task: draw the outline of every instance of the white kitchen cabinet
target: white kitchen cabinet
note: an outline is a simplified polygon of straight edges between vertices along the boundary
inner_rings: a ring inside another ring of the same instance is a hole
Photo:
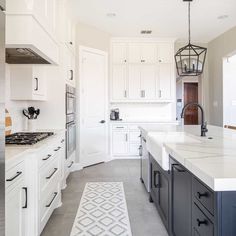
[[[11,93],[11,99],[14,100],[46,100],[47,92],[46,80],[45,75],[45,70],[44,66],[32,65],[11,65],[10,69]]]
[[[131,63],[156,63],[157,61],[157,44],[153,43],[130,43],[128,47],[128,62]]]
[[[25,188],[23,190],[24,184],[24,174],[25,170],[24,168],[24,164],[23,162],[19,164],[6,171],[6,221],[5,219],[6,225],[6,236],[11,236],[15,235],[20,236],[25,236],[25,214],[27,197]]]
[[[139,68],[141,68],[140,79],[141,77],[141,98],[151,100],[156,99],[156,89],[157,71],[157,66],[155,65],[145,65]]]
[[[175,84],[174,73],[174,62],[173,58],[174,56],[174,45],[173,41],[144,40],[120,39],[122,40],[115,39],[111,45],[112,49],[111,70],[111,102],[115,103],[116,102],[159,102],[163,103],[168,102],[168,103],[174,100],[174,93],[173,88]]]
[[[68,47],[73,54],[75,54],[75,38],[76,26],[70,18],[69,14],[68,16],[67,14],[66,22],[67,26],[66,27],[66,33],[65,42]]]
[[[127,155],[128,153],[128,135],[127,131],[113,131],[112,136],[112,146],[113,154],[116,155]]]
[[[162,63],[159,65],[158,82],[158,93],[159,99],[165,100],[172,99],[172,95],[173,77],[173,65],[168,63]]]
[[[122,64],[127,63],[127,44],[125,43],[116,43],[112,44],[112,60],[113,64]]]
[[[137,156],[139,155],[140,137],[140,132],[138,128],[137,127],[134,129],[133,125],[125,125],[119,124],[121,125],[112,125],[111,128],[111,142],[112,156],[116,157],[129,156]]]
[[[124,65],[114,65],[112,68],[112,85],[111,83],[112,89],[112,99],[115,100],[123,100],[127,98],[128,94],[127,95],[126,77],[127,77],[126,74],[127,73],[126,66]]]
[[[161,63],[172,63],[174,58],[174,48],[172,43],[159,43],[158,46],[158,62]]]
[[[132,65],[130,64],[128,68],[128,98],[131,100],[136,100],[140,98],[141,98],[141,75],[140,66],[138,65]]]
[[[142,65],[144,66],[136,65],[129,65],[128,87],[128,98],[131,99],[135,100],[142,99],[147,99],[152,100],[150,99],[155,99],[156,93],[156,82],[157,76],[156,72],[157,66],[153,65]]]

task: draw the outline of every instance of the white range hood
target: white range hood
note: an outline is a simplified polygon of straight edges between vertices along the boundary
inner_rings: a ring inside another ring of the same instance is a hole
[[[14,14],[6,12],[6,62],[10,64],[59,64],[59,46],[55,39],[51,36],[34,16],[33,14]]]

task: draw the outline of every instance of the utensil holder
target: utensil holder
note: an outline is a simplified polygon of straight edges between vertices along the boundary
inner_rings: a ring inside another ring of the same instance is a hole
[[[28,131],[34,132],[35,131],[36,131],[37,120],[35,119],[28,119]]]

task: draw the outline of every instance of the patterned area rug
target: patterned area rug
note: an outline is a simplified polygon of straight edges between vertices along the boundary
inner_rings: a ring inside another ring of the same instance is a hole
[[[80,204],[74,223],[70,236],[132,236],[124,191],[123,184],[122,182],[91,182],[86,184],[80,203]]]

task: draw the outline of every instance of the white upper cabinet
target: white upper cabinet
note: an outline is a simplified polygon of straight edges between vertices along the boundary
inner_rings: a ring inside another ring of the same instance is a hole
[[[156,90],[157,72],[157,66],[153,65],[145,65],[139,68],[141,68],[141,90],[140,95],[141,93],[141,98],[151,100],[156,99]]]
[[[116,39],[112,44],[111,75],[112,79],[111,100],[113,102],[117,101],[124,102],[169,102],[174,99],[173,94],[173,88],[175,81],[173,70],[174,72],[174,45],[173,41],[160,42],[151,40],[145,40],[141,39],[140,42],[135,38],[135,42],[124,40],[119,41]]]
[[[112,85],[111,83],[112,89],[112,99],[115,100],[122,100],[127,98],[126,78],[126,66],[124,65],[114,65],[112,68]]]
[[[172,63],[174,58],[174,49],[173,44],[169,43],[159,43],[158,46],[158,62],[161,63]]]
[[[172,88],[174,80],[173,79],[173,68],[172,64],[166,63],[164,64],[160,64],[159,68],[158,79],[158,95],[159,99],[163,100],[167,100],[172,99]]]
[[[112,62],[115,64],[120,64],[127,63],[127,44],[125,43],[114,43],[112,46]]]
[[[141,75],[140,66],[138,65],[129,65],[128,72],[128,98],[132,100],[136,100],[140,98],[141,98]]]
[[[32,65],[12,65],[10,68],[10,74],[11,88],[10,86],[11,98],[13,100],[37,100],[42,101],[46,100],[47,93],[46,89],[47,89],[46,83],[45,70],[44,66]]]
[[[131,63],[140,63],[141,61],[141,45],[138,43],[129,43],[128,48],[128,62]]]
[[[141,62],[144,63],[156,63],[157,61],[157,45],[154,43],[146,43],[141,45]]]

